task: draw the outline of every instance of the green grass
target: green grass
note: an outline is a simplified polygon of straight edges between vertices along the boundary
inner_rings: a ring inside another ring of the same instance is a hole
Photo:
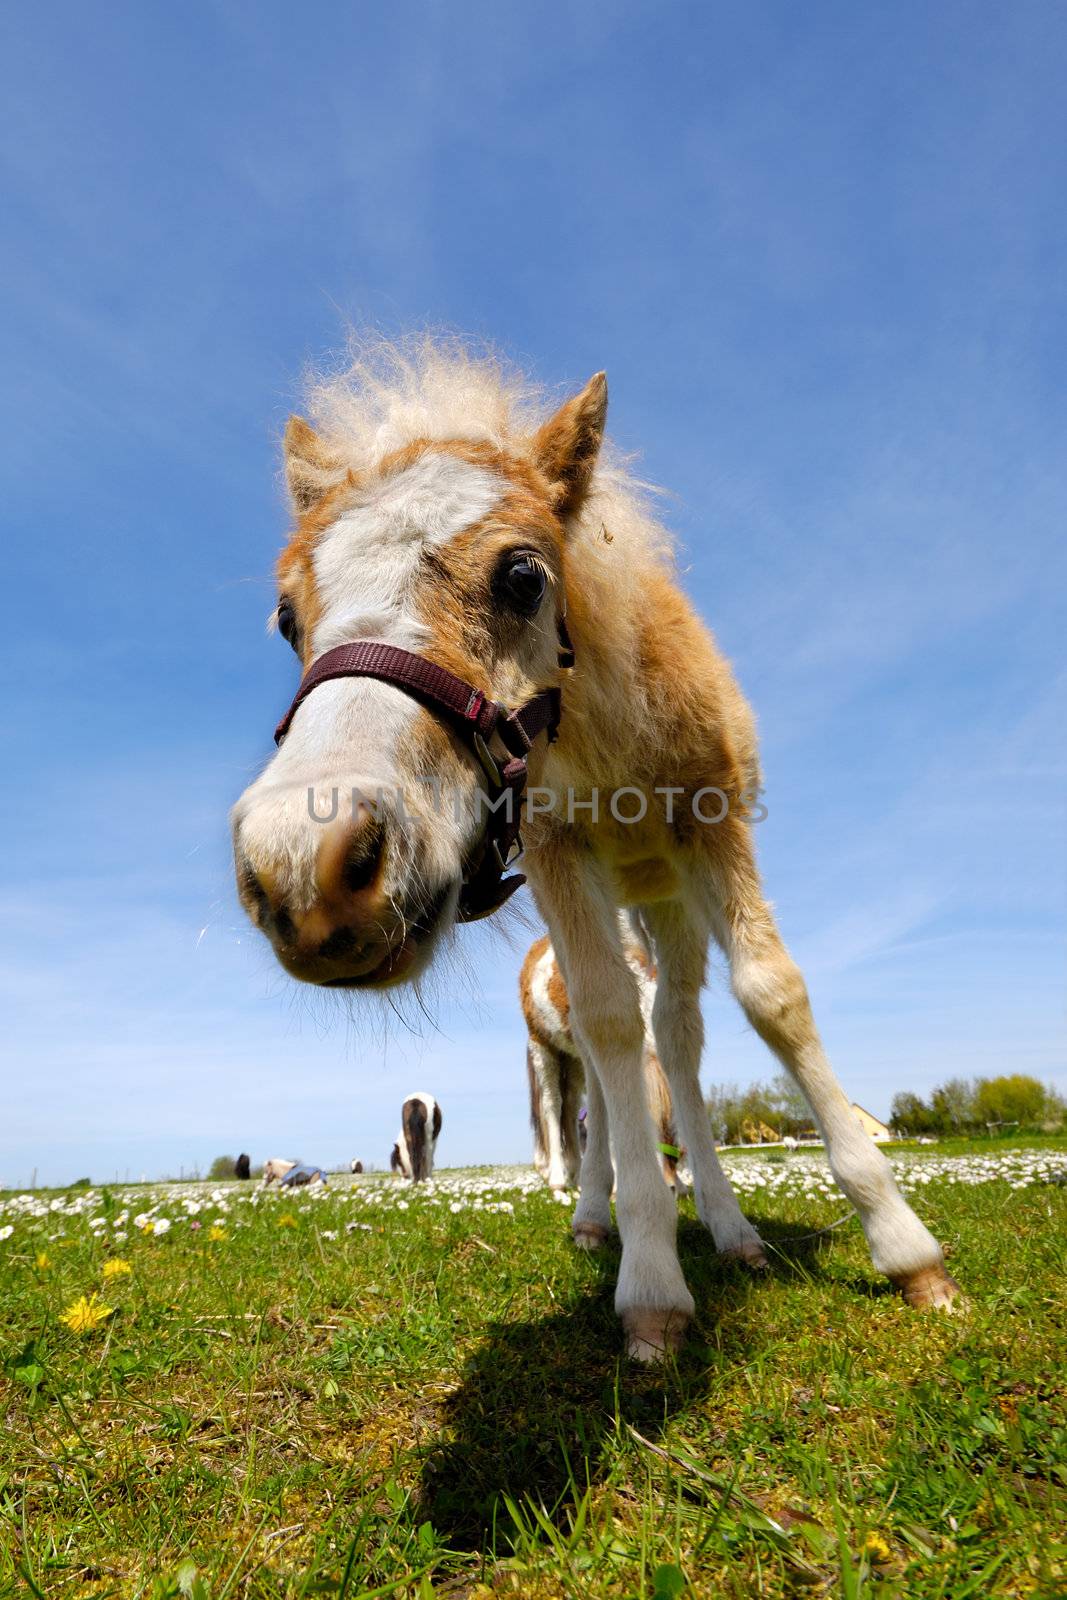
[[[843,1213],[839,1201],[756,1192],[744,1202],[777,1254],[767,1281],[721,1264],[685,1201],[679,1249],[700,1309],[691,1340],[677,1364],[652,1372],[623,1362],[611,1298],[617,1251],[592,1259],[571,1248],[565,1211],[542,1193],[512,1196],[514,1213],[414,1201],[406,1212],[348,1196],[231,1204],[224,1239],[208,1238],[214,1207],[160,1235],[112,1236],[119,1197],[103,1206],[112,1222],[93,1238],[85,1216],[19,1217],[4,1244],[0,1360],[0,1592],[41,1596],[339,1597],[400,1596],[644,1597],[830,1594],[923,1596],[1067,1595],[1067,1431],[1063,1403],[1067,1189],[1054,1183],[958,1185],[938,1178],[919,1192],[917,1207],[945,1243],[970,1308],[956,1317],[909,1313],[873,1274],[855,1221],[819,1239],[801,1237]],[[75,1334],[58,1320],[65,1306],[96,1287],[115,1312],[93,1333]],[[103,1283],[102,1262],[120,1253],[133,1273]]]

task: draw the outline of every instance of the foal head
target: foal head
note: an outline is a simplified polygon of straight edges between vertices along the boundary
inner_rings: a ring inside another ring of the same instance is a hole
[[[422,655],[512,707],[558,681],[557,624],[565,608],[565,532],[588,491],[603,431],[607,388],[600,374],[540,428],[506,437],[465,436],[461,415],[451,429],[427,426],[415,407],[412,427],[385,434],[387,448],[291,418],[285,437],[285,468],[297,526],[278,563],[277,626],[306,668],[331,648],[360,640],[382,641]],[[231,817],[240,900],[289,974],[334,988],[380,987],[417,976],[429,964],[436,941],[455,919],[464,868],[485,830],[485,811],[475,803],[484,780],[475,757],[446,725],[393,684],[362,677],[323,682],[299,705],[280,751],[238,802]]]

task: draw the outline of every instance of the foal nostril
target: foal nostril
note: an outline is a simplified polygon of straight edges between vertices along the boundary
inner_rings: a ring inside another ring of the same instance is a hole
[[[264,923],[270,912],[269,898],[262,884],[248,860],[242,859],[239,869],[239,894],[248,909],[260,925]]]
[[[344,888],[350,893],[355,894],[371,885],[377,872],[381,859],[384,840],[383,830],[373,818],[368,818],[360,826],[345,856],[341,877]]]
[[[384,850],[384,829],[368,810],[362,810],[353,821],[334,825],[327,829],[317,852],[315,876],[318,890],[324,904],[331,906],[341,922],[347,922],[351,898],[372,889],[381,873]]]
[[[294,920],[284,905],[275,905],[262,881],[246,857],[241,862],[239,870],[239,892],[242,900],[258,927],[288,945],[294,944],[299,934]]]
[[[318,947],[317,954],[322,960],[335,960],[353,954],[359,941],[359,936],[355,929],[341,927],[328,936]]]

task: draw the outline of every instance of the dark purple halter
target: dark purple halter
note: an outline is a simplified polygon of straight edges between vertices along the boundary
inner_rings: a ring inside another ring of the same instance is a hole
[[[535,739],[543,732],[550,743],[556,739],[561,713],[560,689],[544,689],[513,711],[427,658],[390,644],[365,640],[342,645],[323,653],[308,669],[289,708],[275,730],[275,743],[282,744],[300,704],[322,683],[344,677],[370,677],[399,687],[446,723],[474,752],[485,774],[490,804],[482,844],[465,868],[460,900],[459,920],[475,921],[498,909],[526,880],[520,872],[505,878],[509,863],[521,852],[520,823],[528,775],[528,756]],[[560,667],[573,666],[574,654],[564,620],[559,619]],[[489,751],[489,739],[497,735],[508,753],[502,767]]]

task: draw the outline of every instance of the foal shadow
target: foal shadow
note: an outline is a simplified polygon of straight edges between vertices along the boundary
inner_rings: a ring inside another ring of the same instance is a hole
[[[576,1287],[571,1301],[547,1316],[491,1324],[482,1343],[467,1361],[458,1387],[446,1403],[440,1440],[431,1446],[422,1468],[419,1511],[455,1549],[480,1549],[496,1525],[509,1524],[505,1499],[542,1505],[549,1511],[584,1491],[606,1468],[614,1438],[629,1425],[655,1441],[672,1417],[702,1401],[723,1371],[750,1358],[749,1338],[763,1285],[760,1277],[717,1256],[706,1231],[693,1219],[680,1220],[679,1255],[699,1312],[680,1356],[653,1368],[630,1362],[621,1355],[622,1333],[612,1305],[619,1249],[607,1249],[595,1258],[597,1282]],[[821,1241],[787,1244],[787,1229],[781,1229],[782,1245],[775,1248],[773,1274],[809,1276],[815,1271]],[[774,1223],[760,1224],[769,1243],[776,1244]]]

